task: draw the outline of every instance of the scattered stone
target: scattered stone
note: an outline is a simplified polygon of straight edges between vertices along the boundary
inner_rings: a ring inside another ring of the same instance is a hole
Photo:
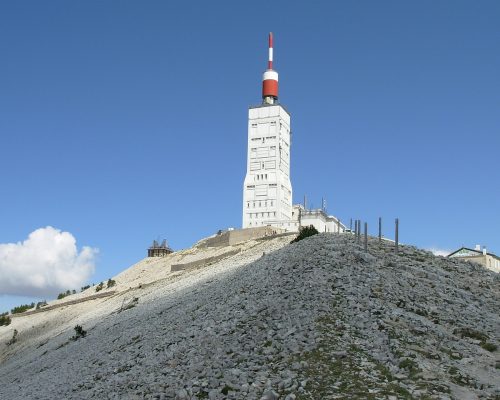
[[[167,279],[149,282],[143,276],[163,273],[164,269],[148,266],[128,281],[122,277],[132,273],[125,270],[114,295],[95,303],[90,302],[13,320],[11,327],[0,327],[0,397],[13,400],[66,398],[91,399],[101,398],[132,399],[271,399],[402,398],[495,398],[500,396],[498,351],[491,346],[500,343],[500,282],[499,275],[468,263],[438,257],[409,246],[401,246],[399,256],[394,255],[392,244],[370,239],[368,253],[362,252],[350,235],[319,234],[288,246],[288,237],[245,243],[237,253],[204,267],[170,274]],[[175,263],[185,264],[235,250],[231,247],[217,250],[194,248],[175,258]],[[85,340],[69,341],[75,322],[92,330]],[[15,327],[21,332],[15,345],[6,346]],[[48,336],[45,325],[59,327]],[[138,302],[137,283],[143,283]]]

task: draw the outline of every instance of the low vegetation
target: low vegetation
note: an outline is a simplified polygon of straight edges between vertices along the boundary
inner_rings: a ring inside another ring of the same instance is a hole
[[[17,339],[18,333],[18,332],[15,328],[13,334],[12,338],[6,343],[9,346],[17,342],[18,338]]]
[[[498,346],[492,343],[488,342],[483,342],[480,344],[482,348],[490,352],[493,352],[497,350]]]
[[[81,287],[81,292],[82,292],[90,288],[90,285],[86,285],[86,286]]]
[[[57,299],[62,299],[73,294],[76,294],[76,290],[68,290],[65,292],[63,292],[58,295]]]
[[[106,288],[108,288],[108,289],[116,285],[116,281],[110,278],[109,278],[106,284]],[[104,282],[100,282],[96,287],[96,292],[98,292],[105,288],[105,284]]]
[[[10,324],[11,322],[11,318],[9,317],[7,312],[0,314],[0,326],[6,326]]]
[[[70,339],[75,341],[86,336],[87,332],[84,330],[82,326],[78,325],[77,324],[74,328],[75,332],[75,335],[71,337],[72,338]]]
[[[35,307],[35,303],[34,302],[30,304],[26,304],[14,307],[11,311],[12,314],[16,314],[24,312]]]
[[[467,337],[479,341],[479,345],[484,349],[490,352],[493,352],[497,350],[498,346],[488,341],[489,337],[485,334],[471,328],[458,328],[460,329],[455,329],[453,333],[462,337],[463,338]]]
[[[37,310],[47,305],[47,304],[46,300],[42,300],[44,301],[41,301],[36,304],[36,308]]]
[[[301,228],[298,235],[295,239],[290,242],[292,243],[297,242],[308,237],[315,235],[319,233],[317,229],[312,225],[308,226],[306,226]]]

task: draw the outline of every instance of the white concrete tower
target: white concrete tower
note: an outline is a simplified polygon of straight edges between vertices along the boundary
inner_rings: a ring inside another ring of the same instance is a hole
[[[290,178],[290,146],[291,142],[290,121],[290,115],[278,102],[278,74],[273,68],[273,35],[269,33],[269,50],[268,69],[263,73],[262,105],[249,108],[247,169],[243,191],[243,228],[247,228],[271,225],[289,230],[297,230],[297,225],[292,216],[292,190]]]

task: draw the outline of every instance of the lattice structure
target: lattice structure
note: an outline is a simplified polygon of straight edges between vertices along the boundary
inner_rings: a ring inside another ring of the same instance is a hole
[[[148,257],[164,257],[173,252],[173,251],[167,244],[166,240],[163,240],[161,244],[156,240],[154,240],[152,245],[148,248]]]

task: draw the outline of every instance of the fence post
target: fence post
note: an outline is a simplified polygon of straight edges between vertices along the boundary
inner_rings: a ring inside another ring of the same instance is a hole
[[[358,220],[358,244],[360,244],[361,236],[361,220]]]
[[[352,234],[352,218],[350,218],[350,231]]]
[[[399,235],[399,218],[396,218],[395,221],[395,253],[398,254]]]
[[[368,225],[366,221],[364,224],[364,250],[367,251],[368,240],[367,235],[368,237]]]
[[[382,234],[382,219],[383,218],[379,217],[378,224],[379,232],[378,236],[379,240],[379,244],[381,244]]]

